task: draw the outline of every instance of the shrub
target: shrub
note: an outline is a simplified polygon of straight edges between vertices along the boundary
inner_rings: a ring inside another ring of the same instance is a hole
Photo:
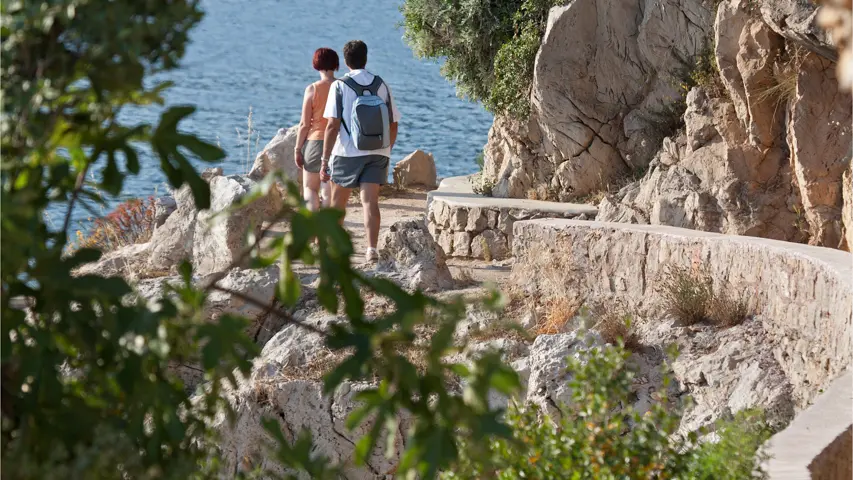
[[[443,60],[442,72],[445,77],[456,83],[459,95],[483,103],[491,112],[523,117],[529,113],[529,95],[532,82],[535,56],[540,44],[549,9],[553,6],[563,4],[565,0],[513,0],[497,2],[481,0],[465,0],[450,3],[439,0],[406,0],[401,8],[404,17],[405,37],[417,57]]]
[[[739,480],[763,477],[760,462],[763,458],[760,448],[770,435],[760,415],[750,412],[739,414],[733,422],[721,422],[717,430],[719,442],[698,444],[693,435],[681,439],[676,433],[679,423],[679,414],[667,409],[665,398],[642,415],[630,408],[620,408],[631,396],[631,386],[634,374],[626,362],[627,355],[617,347],[591,350],[584,361],[569,358],[568,370],[573,372],[571,405],[563,405],[561,418],[544,418],[536,408],[512,406],[507,415],[513,438],[490,441],[485,446],[468,445],[457,465],[442,476],[447,480],[490,478],[506,479],[527,478],[616,479],[666,479],[685,478],[694,479]]]
[[[472,176],[469,180],[472,186],[472,190],[475,194],[489,197],[493,196],[494,183],[484,177],[482,172]]]
[[[594,305],[590,310],[591,319],[596,322],[594,327],[600,334],[603,340],[608,343],[614,345],[623,345],[627,350],[632,351],[638,350],[640,346],[638,337],[632,327],[632,316],[627,307],[623,302],[616,300],[605,303],[601,302]]]
[[[118,205],[116,209],[104,217],[95,220],[89,232],[85,234],[78,230],[76,248],[94,248],[107,252],[126,246],[146,242],[150,239],[155,227],[155,198],[150,196],[147,200],[136,199],[128,200]]]
[[[708,316],[713,324],[725,328],[736,326],[744,322],[752,313],[751,303],[747,294],[735,295],[730,293],[728,287],[726,290],[715,293],[709,307]]]
[[[674,317],[683,325],[691,325],[709,320],[708,313],[713,297],[713,281],[707,273],[700,271],[694,272],[687,268],[672,266],[666,272],[661,286],[665,312]]]
[[[686,268],[671,266],[665,274],[661,286],[661,293],[666,313],[673,316],[683,325],[692,325],[702,322],[706,322],[724,328],[735,326],[746,320],[752,314],[752,306],[746,294],[736,295],[731,293],[732,285],[721,285],[719,289],[714,288],[712,279],[708,273],[702,270],[692,271]]]

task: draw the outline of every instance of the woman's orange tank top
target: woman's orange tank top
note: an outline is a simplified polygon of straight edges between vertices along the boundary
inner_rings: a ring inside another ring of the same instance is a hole
[[[332,83],[327,83],[320,81],[314,83],[314,91],[312,103],[312,118],[307,140],[323,140],[325,129],[327,124],[327,120],[323,115],[325,110],[326,102]]]

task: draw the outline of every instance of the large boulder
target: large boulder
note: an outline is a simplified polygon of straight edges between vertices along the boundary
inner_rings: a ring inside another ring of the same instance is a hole
[[[263,269],[235,269],[230,271],[216,283],[228,292],[214,289],[210,291],[202,313],[202,320],[206,322],[215,322],[224,315],[237,315],[249,319],[250,323],[244,333],[258,345],[263,346],[285,326],[285,320],[258,305],[277,305],[275,294],[275,287],[279,277],[279,267],[274,265]],[[182,279],[177,276],[171,276],[139,281],[134,286],[134,299],[155,310],[159,301],[168,295],[170,285],[176,287],[182,285]],[[193,391],[203,380],[203,372],[194,360],[173,361],[169,367],[183,380],[186,390]],[[194,282],[196,286],[205,286],[211,277],[201,277]],[[257,303],[246,301],[247,296],[257,301]]]
[[[838,59],[838,53],[835,48],[835,44],[827,33],[818,24],[819,7],[817,2],[797,0],[760,0],[752,5],[757,6],[763,21],[777,33],[792,42],[801,45],[827,59],[834,61]]]
[[[329,458],[332,463],[343,466],[346,479],[372,479],[391,474],[400,457],[403,447],[403,440],[399,435],[393,445],[395,450],[389,458],[384,455],[384,443],[368,457],[366,467],[356,467],[352,462],[356,441],[366,434],[371,424],[364,425],[351,431],[345,427],[346,418],[358,405],[354,399],[355,394],[373,386],[365,383],[345,383],[330,395],[323,395],[320,377],[344,357],[336,357],[326,348],[323,336],[296,325],[290,325],[275,335],[267,344],[255,362],[249,378],[242,379],[238,388],[227,392],[225,396],[234,408],[235,420],[232,424],[224,413],[217,420],[214,426],[220,433],[222,440],[218,443],[226,472],[246,472],[258,467],[267,467],[282,474],[289,473],[267,460],[268,435],[264,429],[260,419],[268,418],[276,420],[288,441],[293,442],[296,434],[307,428],[311,432],[315,451]],[[319,315],[300,319],[322,329],[339,320],[335,317]]]
[[[387,232],[380,238],[379,245],[380,260],[377,266],[377,272],[396,281],[408,289],[415,290],[435,291],[450,288],[455,284],[446,263],[444,251],[434,241],[423,220],[417,219],[399,220],[390,226]]]
[[[295,165],[294,152],[298,131],[298,126],[294,126],[286,130],[280,128],[275,136],[256,157],[248,175],[252,180],[259,181],[269,174],[275,171],[279,171],[283,173],[284,177],[293,181],[301,184],[301,170]]]
[[[272,220],[283,204],[279,190],[271,189],[267,195],[240,209],[229,214],[222,213],[250,192],[255,182],[245,175],[215,176],[210,180],[211,200],[210,208],[198,213],[192,244],[192,261],[196,275],[204,275],[225,270],[234,265],[243,255],[248,262],[248,257],[243,254],[248,245],[247,236],[250,232],[258,236],[263,226],[263,222]]]
[[[405,188],[418,186],[432,189],[437,186],[437,172],[434,158],[432,154],[420,150],[416,150],[401,160],[394,166],[393,175],[395,185]]]
[[[615,178],[648,164],[661,137],[659,129],[650,118],[678,98],[674,77],[684,64],[706,49],[714,18],[708,4],[698,0],[615,0],[578,0],[564,7],[555,7],[550,12],[544,37],[536,59],[531,99],[531,118],[520,121],[496,120],[485,151],[484,177],[495,185],[492,193],[497,196],[525,197],[530,189],[544,187],[556,192],[561,201],[582,196],[599,189]]]
[[[599,337],[592,333],[571,332],[571,333],[537,336],[531,347],[527,365],[529,369],[529,374],[526,392],[526,400],[538,406],[544,411],[552,415],[559,415],[562,407],[572,404],[572,392],[569,383],[573,377],[572,372],[567,371],[567,358],[582,360],[591,348],[601,347],[603,343]]]
[[[835,64],[814,54],[809,54],[804,60],[797,79],[796,95],[792,101],[788,133],[792,162],[810,234],[810,243],[836,248],[841,244],[843,229],[841,212],[843,203],[842,175],[848,169],[850,161],[852,129],[851,104],[853,100],[849,94],[840,92],[836,75]]]
[[[174,197],[169,195],[157,198],[154,204],[155,211],[154,214],[154,219],[155,229],[163,225],[168,218],[177,208],[177,203]]]
[[[151,250],[148,262],[148,268],[154,270],[168,270],[182,261],[191,258],[192,254],[193,237],[198,212],[195,206],[192,192],[188,186],[184,186],[175,193],[176,209],[165,219],[164,223],[156,228],[150,241]]]

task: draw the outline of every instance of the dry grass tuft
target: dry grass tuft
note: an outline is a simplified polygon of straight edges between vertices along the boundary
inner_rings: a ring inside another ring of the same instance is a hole
[[[577,314],[580,306],[575,302],[564,297],[550,300],[545,305],[546,312],[543,318],[534,328],[534,332],[535,336],[564,333],[569,331],[569,323]]]
[[[711,277],[706,272],[698,271],[694,272],[687,268],[671,266],[666,273],[661,286],[661,291],[666,313],[676,318],[681,325],[689,326],[709,320],[707,313],[713,298],[713,285]]]
[[[745,321],[752,315],[753,311],[748,295],[744,293],[739,295],[734,295],[724,292],[720,292],[714,296],[710,306],[709,317],[714,324],[720,327],[727,328],[739,325]]]
[[[711,276],[704,270],[692,270],[681,267],[670,267],[666,273],[661,286],[661,292],[664,302],[666,313],[676,318],[681,325],[687,326],[705,322],[724,328],[738,325],[748,318],[752,312],[752,306],[745,295],[734,295],[730,293],[733,288],[728,284],[719,290],[715,290]]]
[[[606,303],[601,303],[595,304],[590,310],[591,317],[597,322],[594,328],[599,332],[605,342],[615,345],[621,343],[628,351],[638,351],[642,346],[636,333],[632,327],[632,315],[625,304],[617,300]]]

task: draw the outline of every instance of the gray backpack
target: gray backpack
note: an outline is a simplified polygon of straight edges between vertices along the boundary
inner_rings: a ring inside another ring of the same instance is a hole
[[[353,78],[346,76],[341,79],[343,83],[353,90],[358,95],[353,105],[351,116],[348,120],[343,118],[343,109],[342,92],[338,90],[339,117],[344,128],[352,139],[356,148],[366,151],[385,149],[390,146],[390,117],[391,107],[377,94],[383,81],[379,76],[375,76],[373,82],[365,87],[357,83]]]

